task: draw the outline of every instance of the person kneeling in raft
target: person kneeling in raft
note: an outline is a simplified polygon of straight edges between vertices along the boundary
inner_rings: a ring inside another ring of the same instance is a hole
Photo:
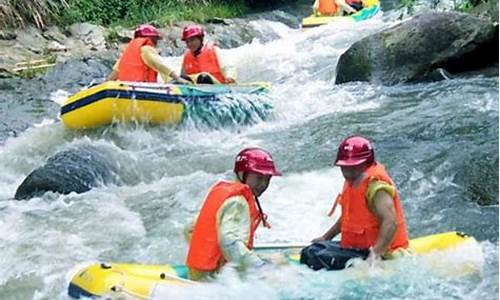
[[[177,83],[186,84],[190,84],[191,82],[180,77],[167,66],[163,61],[156,49],[157,42],[161,39],[159,31],[152,25],[145,24],[138,27],[134,33],[134,39],[130,41],[121,56],[115,64],[111,73],[108,75],[107,80],[131,81],[138,82],[157,82],[158,72],[165,83],[171,82],[173,78]]]
[[[386,171],[383,165],[376,161],[373,147],[368,139],[360,136],[351,136],[342,141],[339,146],[334,165],[340,166],[345,181],[342,192],[337,198],[331,212],[332,215],[337,203],[341,205],[341,216],[333,226],[323,235],[313,240],[314,244],[302,249],[300,262],[316,270],[324,268],[331,270],[343,269],[351,258],[367,259],[370,264],[381,259],[388,259],[405,252],[409,245],[407,229],[402,205],[395,184]],[[331,240],[341,232],[340,243]]]
[[[260,148],[247,148],[238,153],[235,160],[234,169],[236,181],[220,181],[211,187],[192,228],[188,228],[192,231],[186,263],[189,269],[189,277],[194,280],[207,280],[218,272],[220,268],[228,262],[235,264],[241,269],[247,267],[261,267],[266,263],[252,251],[254,242],[254,234],[261,222],[265,227],[270,228],[260,204],[259,198],[267,188],[272,176],[280,176],[281,174],[276,168],[271,155],[266,151]]]
[[[188,25],[183,29],[182,36],[182,41],[185,41],[188,50],[185,52],[182,65],[181,76],[184,78],[199,84],[229,84],[236,83],[236,71],[234,67],[228,64],[225,64],[221,59],[220,51],[218,47],[210,43],[204,42],[204,31],[202,27],[198,25]]]

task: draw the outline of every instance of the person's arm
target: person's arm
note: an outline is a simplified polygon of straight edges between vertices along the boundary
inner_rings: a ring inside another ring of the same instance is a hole
[[[179,76],[174,72],[163,62],[161,57],[156,50],[156,49],[150,46],[142,46],[141,49],[141,57],[146,65],[151,68],[158,72],[162,77],[163,81],[166,83],[170,81],[170,77],[180,83],[186,84],[190,84],[190,82],[184,79]]]
[[[117,80],[118,76],[118,68],[120,60],[119,58],[114,65],[110,74],[107,76],[106,80],[108,81]]]
[[[191,240],[195,225],[197,221],[197,215],[192,221],[184,226],[183,231],[184,236],[187,243],[189,244]]]
[[[378,256],[383,255],[387,250],[395,235],[397,228],[397,223],[396,212],[393,198],[388,192],[382,189],[377,191],[374,197],[373,202],[373,206],[372,211],[376,216],[380,222],[379,233],[377,240],[375,244],[372,248],[373,253]]]
[[[313,6],[313,12],[315,15],[319,15],[318,8],[319,10],[319,0],[315,0]]]
[[[341,232],[341,222],[342,218],[340,217],[336,222],[326,233],[319,237],[312,240],[312,242],[318,242],[332,239],[336,236]]]
[[[214,47],[216,56],[222,73],[225,79],[226,79],[226,83],[236,83],[236,79],[237,73],[236,69],[233,65],[229,64],[222,59],[222,55],[219,53],[221,52],[219,48],[218,47]]]
[[[250,233],[250,218],[248,204],[243,196],[235,196],[225,201],[224,205],[220,208],[217,214],[217,224],[219,244],[226,261],[234,263],[243,268],[250,266],[258,267],[265,263],[252,251],[246,247]]]
[[[350,13],[355,13],[358,11],[352,7],[348,4],[347,4],[345,0],[335,0],[336,5],[342,8],[345,12]]]

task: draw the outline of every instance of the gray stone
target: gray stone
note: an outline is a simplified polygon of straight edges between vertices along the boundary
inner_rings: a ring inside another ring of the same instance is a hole
[[[7,30],[3,29],[5,30],[0,30],[0,40],[12,40],[16,39],[17,35],[15,32]]]
[[[46,29],[42,34],[45,38],[50,40],[55,41],[61,44],[64,44],[68,38],[65,34],[61,32],[61,31],[58,27],[54,26],[52,26]]]
[[[25,200],[36,196],[40,196],[49,191],[55,192],[63,194],[68,194],[72,192],[81,193],[85,192],[96,186],[111,183],[120,183],[113,171],[116,167],[110,158],[110,154],[96,147],[89,146],[85,146],[74,149],[71,149],[60,152],[49,158],[45,164],[31,172],[24,180],[17,189],[14,198],[18,200]]]
[[[482,68],[498,61],[498,26],[496,27],[487,19],[481,18],[467,14],[451,12],[421,14],[407,21],[356,42],[340,57],[337,67],[336,83],[342,83],[352,81],[371,81],[389,85],[405,82],[419,81],[424,79],[436,69],[441,68],[452,73],[457,73]]]
[[[56,41],[50,41],[47,46],[47,50],[50,52],[54,52],[67,51],[68,49],[67,47],[61,44]]]
[[[95,25],[88,23],[77,23],[72,25],[71,25],[69,30],[74,37],[81,40],[89,49],[94,50],[105,50],[106,46],[104,28],[100,26]]]

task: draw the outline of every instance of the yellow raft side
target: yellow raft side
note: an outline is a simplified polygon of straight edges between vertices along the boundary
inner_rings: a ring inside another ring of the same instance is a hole
[[[462,233],[454,231],[450,231],[452,232],[448,232],[430,235],[412,239],[409,242],[409,249],[408,253],[421,255],[429,253],[435,251],[441,251],[450,250],[455,248],[467,242],[471,241],[477,243],[477,241],[472,237]],[[298,261],[300,260],[300,254],[293,254],[288,256],[291,260]]]
[[[130,91],[127,85],[114,81],[110,81],[88,89],[79,92],[68,98],[63,106],[74,104],[79,101],[84,102],[94,96],[99,98],[88,104],[80,106],[76,109],[61,114],[61,118],[63,122],[68,128],[75,129],[82,129],[95,128],[117,122],[126,122],[135,121],[153,124],[175,124],[181,122],[184,109],[183,103],[174,103],[159,101],[151,101],[147,99],[132,99],[126,97],[127,91]],[[100,94],[111,90],[117,93],[123,91],[123,96],[107,97],[98,97]],[[173,87],[169,92],[170,95],[181,94]]]
[[[131,295],[140,299],[146,299],[150,296],[156,285],[160,284],[175,285],[187,285],[196,283],[189,280],[177,277],[176,272],[171,266],[165,265],[149,265],[127,264],[116,264],[94,264],[80,271],[72,278],[71,285],[75,288],[83,288],[87,294],[79,294],[89,296],[119,295],[124,294]]]
[[[474,238],[462,233],[453,231],[451,232],[441,233],[423,237],[417,238],[410,240],[410,249],[415,253],[419,254],[423,254],[428,253],[434,251],[441,251],[455,248],[464,243],[468,241],[475,241]]]
[[[68,288],[68,294],[75,298],[82,296],[92,297],[97,296],[117,296],[125,294],[133,296],[140,299],[148,299],[152,294],[158,285],[191,285],[197,283],[187,279],[187,270],[185,266],[174,267],[167,265],[113,264],[95,264],[80,270],[74,275]],[[422,255],[436,251],[441,251],[452,250],[469,242],[478,243],[474,238],[458,232],[453,231],[416,238],[410,241],[410,253]],[[463,266],[462,269],[453,268],[449,269],[460,274],[470,274],[477,269],[470,266]],[[290,263],[298,263],[300,259],[300,254],[294,252],[285,254]]]
[[[318,16],[312,15],[308,17],[307,17],[302,20],[302,27],[306,28],[307,27],[313,27],[328,24],[335,21],[336,22],[355,22],[353,21],[355,20],[348,16]]]

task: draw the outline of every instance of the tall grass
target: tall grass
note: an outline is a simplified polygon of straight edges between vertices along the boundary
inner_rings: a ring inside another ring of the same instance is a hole
[[[43,28],[49,23],[57,18],[58,14],[62,12],[64,8],[68,8],[68,4],[67,0],[0,0],[0,29],[7,27],[22,27],[29,23],[35,24],[38,28]]]
[[[28,24],[34,24],[41,29],[49,24],[64,25],[69,25],[76,22],[89,22],[102,25],[122,25],[131,26],[147,22],[162,25],[179,20],[190,20],[200,22],[216,17],[228,18],[238,16],[248,11],[243,0],[113,0],[0,0],[0,28],[11,27],[22,27]]]

